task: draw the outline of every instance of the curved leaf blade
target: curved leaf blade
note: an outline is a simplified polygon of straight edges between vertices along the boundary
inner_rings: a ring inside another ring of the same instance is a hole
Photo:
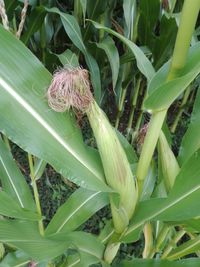
[[[59,59],[63,66],[69,66],[78,67],[79,65],[78,59],[75,53],[74,53],[69,49],[68,49],[61,54],[56,54],[56,55]]]
[[[55,13],[59,15],[60,15],[61,20],[65,30],[67,34],[76,47],[84,54],[85,59],[90,71],[92,84],[94,88],[96,100],[99,102],[101,98],[101,88],[100,73],[98,65],[96,61],[92,55],[88,52],[86,47],[84,43],[83,42],[81,32],[78,24],[74,16],[67,14],[64,13],[60,11],[56,8],[53,8],[49,9],[45,9],[49,12]]]
[[[26,267],[28,263],[30,263],[31,260],[29,256],[23,252],[19,250],[15,252],[11,252],[6,255],[3,259],[0,264],[0,267]]]
[[[90,191],[80,188],[67,199],[67,200],[58,210],[54,216],[46,229],[45,233],[49,235],[49,234],[72,231],[76,229],[83,223],[99,210],[109,203],[108,196],[106,193]]]
[[[35,204],[33,200],[31,192],[24,178],[16,164],[13,159],[12,155],[1,139],[0,141],[0,178],[2,185],[4,191],[9,194],[9,195],[17,204],[23,208],[24,208],[35,211]]]
[[[44,21],[46,13],[45,9],[44,8],[40,6],[41,7],[35,7],[31,13],[29,17],[29,19],[28,23],[27,28],[21,39],[25,44],[27,44],[30,38],[35,32],[39,30]]]
[[[29,220],[36,221],[40,219],[39,215],[36,213],[32,211],[21,208],[19,204],[9,196],[6,192],[2,191],[0,193],[0,214],[4,216],[21,219],[25,220]]]
[[[114,91],[117,82],[119,71],[120,64],[119,63],[119,54],[114,42],[113,39],[108,36],[101,42],[96,44],[98,48],[103,49],[107,56],[111,67],[112,73],[112,81],[113,89]]]
[[[130,261],[124,261],[121,266],[122,267],[130,267],[134,266],[147,267],[198,267],[200,263],[200,259],[194,258],[189,258],[191,259],[187,259],[176,261],[163,260],[155,259],[134,259]]]
[[[198,235],[196,238],[189,240],[185,242],[179,246],[175,248],[167,255],[167,259],[171,260],[184,257],[184,256],[197,252],[200,248],[200,238]]]
[[[96,22],[92,21],[91,21],[94,26],[98,29],[102,29],[115,36],[121,40],[122,42],[126,44],[135,56],[137,63],[138,68],[141,72],[147,79],[149,81],[151,80],[155,73],[154,69],[151,63],[145,55],[140,48],[131,41],[120,34]]]
[[[5,221],[0,221],[0,240],[4,243],[9,243],[25,252],[28,255],[35,260],[40,261],[49,259],[57,256],[61,254],[65,251],[66,247],[66,242],[60,242],[49,240],[41,236],[38,231],[37,225],[25,222],[4,220]]]
[[[132,39],[134,30],[134,28],[136,20],[136,11],[137,13],[136,6],[136,0],[124,0],[123,3],[123,7],[125,23],[127,29],[126,30],[126,37],[130,39]]]
[[[170,106],[173,102],[188,86],[195,78],[200,72],[200,64],[199,59],[200,47],[200,42],[191,48],[188,57],[185,67],[179,71],[179,77],[171,81],[166,81],[166,76],[167,70],[169,66],[169,62],[162,67],[157,73],[154,77],[149,85],[148,92],[150,93],[146,100],[144,104],[145,108],[151,110],[156,111],[166,109]]]
[[[29,223],[31,222],[14,221],[5,220],[0,222],[0,241],[4,243],[8,243],[20,249],[32,258],[37,261],[42,261],[49,260],[56,257],[60,255],[69,248],[73,248],[81,252],[85,252],[94,257],[101,259],[103,255],[104,245],[94,236],[88,233],[80,232],[74,232],[67,234],[58,234],[50,237],[44,237],[39,234],[37,225]]]
[[[128,242],[132,241],[138,238],[138,235],[142,229],[145,222],[150,221],[160,220],[165,221],[178,221],[190,219],[200,215],[200,212],[198,208],[199,204],[200,184],[200,170],[199,166],[200,162],[200,150],[194,153],[193,155],[187,163],[183,165],[179,174],[176,179],[174,186],[170,192],[169,196],[167,198],[159,199],[158,198],[147,201],[142,202],[138,208],[138,210],[135,215],[132,223],[122,239],[123,241]]]
[[[96,236],[90,234],[85,232],[81,232],[77,231],[78,232],[72,232],[65,235],[62,233],[61,233],[54,235],[48,236],[50,240],[53,240],[61,242],[66,242],[66,238],[69,244],[79,251],[95,257],[98,259],[102,259],[104,250],[105,248],[104,246]]]
[[[99,156],[95,151],[87,148],[83,142],[81,134],[74,121],[72,114],[68,113],[59,114],[49,109],[47,102],[44,97],[46,89],[51,79],[51,75],[24,45],[11,34],[0,27],[1,42],[0,57],[0,96],[0,131],[2,132],[26,151],[44,160],[49,163],[59,172],[64,176],[83,187],[93,190],[99,191],[107,191],[109,189],[104,182],[103,170]]]
[[[179,162],[182,164],[184,164],[196,150],[200,148],[200,88],[199,86],[195,101],[192,114],[191,116],[190,123],[186,132],[182,140],[182,141],[179,153]]]

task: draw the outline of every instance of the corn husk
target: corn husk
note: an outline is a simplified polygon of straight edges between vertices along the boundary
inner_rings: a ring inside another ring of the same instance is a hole
[[[176,159],[171,149],[163,132],[161,131],[159,138],[159,151],[161,162],[162,169],[164,180],[165,185],[167,192],[169,192],[173,186],[176,178],[180,170],[180,168]]]
[[[79,68],[71,68],[62,69],[55,73],[47,94],[49,106],[57,112],[62,112],[72,108],[77,111],[87,114],[91,126],[94,133],[104,169],[107,184],[113,189],[113,193],[110,194],[110,201],[112,214],[115,230],[118,233],[122,233],[126,228],[134,212],[137,201],[137,189],[128,160],[115,132],[104,113],[99,107],[93,98],[90,88],[89,76],[87,70]]]
[[[110,194],[110,201],[114,225],[116,232],[120,233],[124,231],[127,226],[128,226],[129,220],[132,216],[134,212],[137,201],[138,194],[137,193],[137,188],[128,160],[124,151],[119,141],[115,131],[110,124],[106,116],[96,103],[94,100],[87,112],[88,117],[93,131],[95,136],[98,148],[101,158],[104,170],[107,183],[118,195],[114,194]]]

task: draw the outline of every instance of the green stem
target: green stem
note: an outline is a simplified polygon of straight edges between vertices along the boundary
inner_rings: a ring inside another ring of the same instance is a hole
[[[178,76],[180,71],[184,66],[185,65],[192,36],[195,26],[199,11],[200,5],[200,1],[198,0],[185,0],[183,6],[183,8],[181,14],[179,29],[177,35],[175,46],[172,59],[170,70],[168,76],[168,80],[171,80]]]
[[[34,174],[34,169],[32,156],[29,154],[28,153],[28,158],[30,171],[30,175],[32,183],[33,190],[35,202],[36,204],[36,208],[38,213],[42,218],[42,213],[40,203],[38,191],[36,181]],[[39,227],[39,231],[41,235],[44,235],[44,227],[42,219],[38,222]]]
[[[180,70],[184,67],[186,60],[190,43],[195,25],[198,15],[200,4],[200,0],[189,1],[191,0],[185,0],[184,2],[183,9],[181,15],[180,23],[176,41],[172,59],[172,61],[167,79],[168,81],[174,79],[178,75]],[[136,173],[138,181],[140,195],[141,194],[144,180],[148,172],[148,170],[157,142],[165,117],[167,113],[167,109],[153,114],[150,122],[149,127],[144,143],[138,165],[137,171]]]
[[[170,242],[166,248],[165,249],[161,257],[161,259],[165,259],[174,247],[178,242],[184,235],[186,233],[185,230],[182,230],[178,231],[174,237]]]
[[[171,133],[175,133],[178,123],[182,115],[184,108],[184,107],[187,102],[190,92],[190,87],[188,87],[187,90],[186,90],[184,95],[179,109],[176,117],[173,124],[172,123],[171,129]]]

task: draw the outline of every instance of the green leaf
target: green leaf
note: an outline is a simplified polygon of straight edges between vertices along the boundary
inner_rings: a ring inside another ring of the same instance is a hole
[[[30,257],[37,261],[42,261],[49,260],[56,257],[60,255],[69,248],[76,249],[77,251],[84,252],[99,259],[101,259],[103,255],[104,247],[97,238],[88,233],[80,232],[74,232],[67,234],[59,234],[49,237],[44,237],[39,234],[37,225],[25,222],[19,221],[14,221],[4,220],[0,222],[0,241],[7,244],[10,244],[24,251]]]
[[[120,39],[123,43],[125,43],[135,56],[137,63],[138,68],[144,75],[148,80],[148,81],[151,80],[155,73],[153,67],[151,63],[145,55],[140,48],[131,41],[126,38],[120,34],[114,31],[109,28],[103,26],[98,23],[91,21],[96,28],[98,29],[102,29],[115,36]]]
[[[83,18],[85,21],[86,10],[87,4],[87,0],[80,0],[81,5],[83,14]]]
[[[34,168],[34,176],[35,180],[37,180],[41,178],[45,170],[47,163],[43,160],[39,159],[35,159]]]
[[[0,96],[0,131],[2,132],[26,151],[49,163],[59,172],[64,176],[83,187],[93,190],[99,191],[105,191],[109,190],[108,186],[104,183],[104,175],[99,155],[93,150],[88,149],[83,142],[81,134],[73,118],[72,114],[68,113],[56,113],[49,108],[45,97],[47,88],[52,78],[50,74],[30,51],[10,33],[0,27],[1,44],[0,55]]]
[[[32,197],[32,194],[24,178],[12,157],[12,155],[6,146],[0,138],[0,178],[2,185],[4,191],[9,194],[10,198],[12,198],[14,202],[23,208],[24,208],[35,211],[35,204]]]
[[[197,216],[197,218],[195,218],[188,220],[182,222],[182,225],[185,230],[192,233],[194,232],[195,233],[200,232],[200,220]]]
[[[15,252],[11,252],[7,254],[1,262],[0,265],[0,267],[26,267],[28,263],[30,263],[31,260],[29,256],[23,252],[19,250]]]
[[[155,43],[152,49],[152,51],[155,63],[155,68],[158,69],[169,59],[172,54],[177,33],[177,24],[175,18],[169,17],[168,18],[166,14],[163,14],[163,15],[160,22],[160,35],[156,38]]]
[[[185,67],[179,71],[179,77],[171,81],[167,81],[163,80],[166,72],[166,68],[170,65],[166,64],[164,68],[157,72],[157,73],[152,80],[149,86],[148,91],[150,94],[145,101],[144,105],[146,109],[154,111],[160,111],[158,110],[168,109],[173,102],[188,86],[195,78],[199,74],[200,70],[200,63],[198,59],[198,56],[200,52],[200,42],[191,48],[188,57]],[[153,85],[157,89],[151,90],[151,88]]]
[[[84,54],[86,62],[88,66],[90,71],[92,84],[94,88],[96,100],[99,102],[101,98],[101,90],[100,73],[98,65],[96,61],[92,55],[88,52],[86,47],[83,42],[80,29],[78,24],[74,16],[61,12],[56,8],[47,9],[48,12],[59,14],[65,30],[67,34],[75,46]]]
[[[177,259],[183,257],[192,253],[194,253],[200,249],[200,238],[198,235],[197,237],[191,240],[185,242],[176,248],[171,251],[167,256],[167,259],[172,260]]]
[[[67,199],[67,200],[58,210],[52,219],[44,233],[49,234],[72,231],[76,229],[94,214],[100,209],[107,205],[109,201],[106,193],[90,191],[80,188]]]
[[[125,152],[127,157],[130,164],[134,164],[138,162],[138,159],[135,151],[133,147],[123,135],[116,129],[115,130],[115,131],[120,142]]]
[[[170,11],[172,14],[175,7],[177,0],[169,0],[169,5]]]
[[[95,1],[91,0],[87,0],[87,13],[89,18],[92,19],[96,19],[102,14],[105,12],[106,8],[108,8],[108,0],[97,0]]]
[[[113,89],[114,91],[117,82],[119,71],[119,66],[120,68],[119,61],[119,56],[118,51],[113,40],[113,39],[108,36],[101,42],[100,43],[96,43],[97,47],[104,50],[107,56],[108,57],[112,72],[112,81]]]
[[[98,238],[103,244],[107,244],[110,239],[115,232],[114,227],[112,221],[113,220],[107,220],[105,225],[103,229],[101,231],[98,237]]]
[[[37,0],[29,0],[29,5],[31,5],[35,6],[37,4]],[[24,3],[24,0],[17,0],[20,2]]]
[[[124,30],[127,32],[126,35],[127,38],[132,40],[133,36],[132,35],[134,32],[134,28],[136,20],[137,22],[137,18],[136,7],[137,9],[136,3],[137,5],[136,0],[124,0],[123,3],[124,16],[127,30]]]
[[[138,33],[140,42],[144,45],[146,45],[150,47],[151,49],[154,33],[155,25],[157,22],[159,16],[160,10],[160,1],[158,0],[154,0],[148,1],[144,0],[140,0],[139,5],[139,9],[140,15],[138,25]]]
[[[97,237],[92,235],[88,233],[82,232],[80,232],[76,231],[78,232],[73,232],[66,234],[61,233],[49,236],[50,239],[53,240],[61,242],[66,242],[64,243],[69,244],[70,248],[75,249],[79,252],[82,253],[87,253],[89,257],[90,256],[95,257],[100,260],[102,259],[105,248],[104,246]]]
[[[79,66],[79,62],[77,57],[75,53],[74,53],[69,49],[66,50],[66,51],[61,54],[58,55],[57,53],[57,56],[64,67],[65,66],[70,66],[77,67]]]
[[[48,259],[53,258],[63,253],[66,248],[66,243],[62,242],[53,241],[40,236],[37,225],[25,222],[4,220],[0,222],[0,239],[3,243],[10,244],[22,250],[29,256],[35,260],[41,261]]]
[[[9,18],[13,16],[14,10],[17,6],[19,3],[15,0],[6,0],[8,1],[4,1],[5,5],[6,12],[8,17]]]
[[[148,173],[145,179],[142,192],[141,197],[141,201],[146,200],[150,198],[154,189],[156,181],[156,168],[155,164],[156,165],[154,160],[153,159],[149,168]]]
[[[137,238],[145,222],[150,221],[161,220],[166,222],[169,221],[180,221],[189,219],[200,215],[199,207],[200,182],[199,178],[200,174],[200,170],[199,166],[200,162],[200,150],[194,153],[193,155],[187,163],[183,165],[179,174],[176,179],[174,186],[170,192],[168,197],[161,199],[157,198],[142,202],[139,206],[135,214],[132,222],[130,226],[122,239],[125,242],[131,242]]]
[[[100,260],[93,256],[83,252],[74,254],[68,256],[67,259],[67,264],[66,264],[60,267],[87,267],[99,262]]]
[[[41,7],[37,6],[39,7],[35,7],[28,18],[28,24],[25,33],[22,35],[21,40],[26,44],[27,44],[31,36],[37,31],[41,28],[41,26],[43,23],[46,13],[44,7],[40,6]]]
[[[134,259],[130,261],[125,261],[119,266],[124,267],[130,267],[134,266],[147,267],[199,267],[200,261],[200,259],[194,258],[189,258],[191,259],[186,259],[178,261],[173,261],[154,259]]]
[[[21,207],[18,203],[5,192],[1,191],[0,194],[0,214],[8,217],[17,218],[27,220],[31,220],[36,221],[40,218],[38,214],[32,211],[27,210],[22,208]]]
[[[185,163],[196,150],[200,148],[200,88],[199,86],[198,90],[194,105],[192,114],[190,119],[190,123],[188,128],[183,138],[180,149],[179,154],[179,158],[178,158],[181,165]]]

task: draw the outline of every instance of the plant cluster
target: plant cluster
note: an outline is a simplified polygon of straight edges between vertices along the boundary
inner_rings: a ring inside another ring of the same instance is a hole
[[[0,94],[0,180],[1,184],[0,199],[0,267],[34,266],[41,267],[136,266],[149,267],[154,266],[159,267],[172,266],[195,267],[200,265],[200,219],[199,203],[200,195],[200,94],[199,85],[200,61],[199,24],[198,17],[200,6],[200,0],[139,0],[79,0],[69,1],[43,0],[0,0]],[[60,175],[65,183],[63,187],[66,194],[63,204],[59,193],[59,203],[54,215],[49,217],[41,208],[47,197],[40,186],[44,176],[52,168]],[[102,224],[95,233],[84,227],[90,218],[106,208],[110,215],[102,219]],[[12,149],[15,143],[27,154],[28,177],[25,176],[20,165],[14,158]],[[135,247],[137,241],[142,241],[142,253],[128,253],[129,246]],[[119,255],[120,247],[125,251],[125,259]]]

